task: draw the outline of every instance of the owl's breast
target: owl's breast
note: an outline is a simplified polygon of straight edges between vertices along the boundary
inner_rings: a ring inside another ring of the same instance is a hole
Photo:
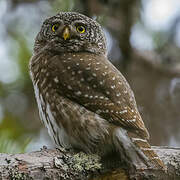
[[[91,55],[87,55],[86,53],[65,53],[65,54],[54,56],[48,66],[48,72],[51,72],[51,77],[50,81],[52,82],[53,86],[57,91],[60,95],[61,95],[65,96],[74,98],[73,97],[82,95],[83,92],[92,92],[92,88],[89,84],[89,81],[92,80],[92,75],[90,71],[91,69],[91,65],[93,65],[93,63]]]

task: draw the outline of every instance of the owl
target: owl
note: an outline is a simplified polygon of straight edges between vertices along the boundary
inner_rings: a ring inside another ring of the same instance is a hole
[[[102,157],[115,152],[121,159],[136,168],[142,165],[142,167],[153,167],[161,169],[166,168],[163,163],[152,149],[148,142],[149,134],[138,111],[134,95],[128,83],[121,73],[107,60],[107,53],[106,40],[104,34],[100,25],[94,20],[81,14],[74,12],[61,12],[56,15],[45,20],[40,31],[35,39],[34,52],[29,67],[39,111],[40,117],[47,128],[50,136],[58,147],[63,147],[67,149],[74,149],[83,151],[87,153],[95,153]]]

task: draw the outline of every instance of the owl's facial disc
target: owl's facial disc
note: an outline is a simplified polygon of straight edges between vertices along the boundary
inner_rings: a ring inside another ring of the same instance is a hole
[[[73,40],[77,40],[76,39],[80,41],[83,40],[83,42],[86,35],[86,27],[85,23],[83,23],[79,21],[76,21],[72,23],[66,23],[62,22],[60,23],[56,23],[51,26],[52,34],[51,40],[60,38],[59,39],[59,40],[66,44],[68,41],[68,40],[72,42],[73,44]]]
[[[106,41],[101,27],[97,22],[90,18],[78,13],[72,12],[61,12],[56,15],[45,20],[41,29],[41,30],[37,36],[35,45],[34,49],[37,53],[40,49],[45,48],[51,51],[66,52],[89,52],[93,53],[106,55]]]

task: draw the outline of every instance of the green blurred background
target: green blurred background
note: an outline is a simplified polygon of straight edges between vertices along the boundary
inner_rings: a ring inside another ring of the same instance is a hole
[[[54,146],[48,135],[46,130],[42,125],[39,118],[32,85],[28,72],[28,63],[32,53],[34,39],[39,30],[44,19],[61,11],[76,11],[87,15],[95,19],[101,23],[104,29],[107,38],[109,58],[115,66],[119,68],[126,77],[134,91],[140,112],[151,135],[151,144],[155,145],[180,146],[180,0],[76,0],[0,0],[0,152],[13,153],[27,152],[40,149],[44,145],[50,147]]]

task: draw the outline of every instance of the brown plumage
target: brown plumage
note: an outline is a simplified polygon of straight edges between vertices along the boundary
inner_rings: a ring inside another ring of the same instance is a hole
[[[50,135],[58,146],[62,146],[66,148],[76,148],[84,151],[88,153],[97,153],[102,156],[115,151],[120,155],[122,159],[136,167],[142,164],[142,167],[149,166],[159,168],[165,168],[163,163],[152,149],[148,142],[149,134],[145,127],[137,108],[134,95],[127,82],[120,72],[109,62],[106,56],[106,45],[103,33],[99,24],[93,20],[80,14],[74,13],[59,13],[59,14],[46,20],[43,25],[41,30],[36,39],[33,58],[32,56],[30,63],[30,72],[34,87],[39,110],[41,118],[48,129]]]

